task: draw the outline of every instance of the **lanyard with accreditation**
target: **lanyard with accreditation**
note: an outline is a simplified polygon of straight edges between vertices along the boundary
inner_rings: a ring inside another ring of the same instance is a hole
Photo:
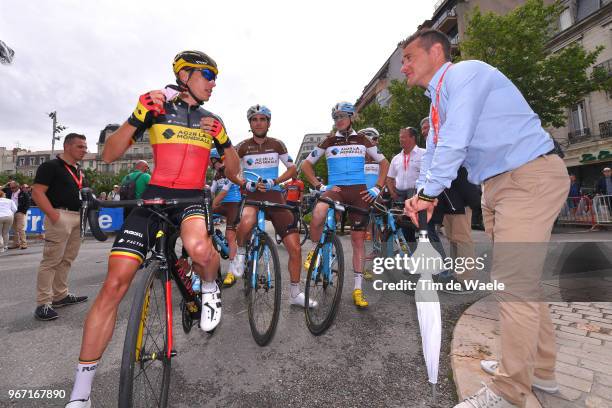
[[[77,171],[79,175],[78,179],[76,176],[70,168],[65,162],[64,165],[66,169],[69,173],[75,182],[79,190],[79,201],[82,197],[80,196],[83,183],[83,173],[77,166]]]
[[[432,125],[434,132],[434,145],[437,145],[438,141],[439,132],[440,124],[439,110],[440,98],[440,92],[444,77],[449,68],[453,65],[450,63],[443,72],[440,78],[436,87],[436,91],[435,100],[431,107],[431,119]]]

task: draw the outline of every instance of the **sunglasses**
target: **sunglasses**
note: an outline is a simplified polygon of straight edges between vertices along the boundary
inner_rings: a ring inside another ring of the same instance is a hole
[[[350,118],[350,115],[347,113],[338,113],[333,115],[333,120],[337,121],[340,120]]]
[[[201,73],[204,78],[209,81],[213,81],[216,80],[217,74],[213,71],[211,69],[205,68],[200,70]]]

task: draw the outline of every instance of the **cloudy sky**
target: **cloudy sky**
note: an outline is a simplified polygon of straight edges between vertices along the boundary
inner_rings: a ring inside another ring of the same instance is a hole
[[[397,43],[415,30],[417,26],[432,15],[435,1],[321,1],[317,0],[301,1],[102,1],[90,2],[61,0],[33,2],[5,0],[0,7],[0,39],[16,51],[12,65],[0,65],[0,146],[12,147],[17,146],[34,150],[50,149],[52,121],[46,114],[57,110],[59,122],[72,131],[87,134],[91,151],[97,151],[95,144],[100,131],[107,123],[121,123],[130,115],[140,94],[174,82],[170,61],[182,49],[196,49],[206,52],[218,62],[220,73],[212,98],[205,107],[223,118],[232,140],[236,142],[249,137],[246,109],[256,103],[266,104],[273,112],[270,135],[284,140],[292,154],[296,154],[304,134],[328,131],[331,127],[330,110],[334,103],[341,100],[356,101],[365,86],[394,50]]]

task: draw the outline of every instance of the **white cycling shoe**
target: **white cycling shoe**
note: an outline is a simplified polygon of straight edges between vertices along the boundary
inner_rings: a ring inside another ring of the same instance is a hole
[[[65,408],[90,408],[91,406],[91,399],[89,398],[86,400],[77,400],[71,401],[67,404],[66,404]]]
[[[200,328],[205,332],[213,332],[220,322],[222,313],[222,306],[220,294],[220,289],[217,287],[215,292],[202,292],[202,306],[200,324]]]
[[[305,296],[304,292],[300,292],[296,297],[289,296],[289,301],[290,305],[295,305],[303,307],[305,307]],[[309,308],[313,308],[317,307],[318,303],[315,301],[311,299],[309,299]]]

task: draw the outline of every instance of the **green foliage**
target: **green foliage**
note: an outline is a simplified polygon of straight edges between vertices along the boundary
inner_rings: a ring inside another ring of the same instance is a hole
[[[545,6],[542,0],[527,0],[524,5],[503,16],[497,15],[490,12],[484,14],[476,7],[469,20],[464,39],[460,44],[461,55],[462,59],[476,59],[484,61],[500,70],[516,85],[532,108],[539,116],[544,126],[560,127],[566,124],[566,109],[582,100],[588,93],[611,86],[610,80],[599,72],[589,75],[586,70],[592,66],[604,47],[598,47],[593,51],[586,51],[580,44],[575,43],[552,54],[548,53],[547,44],[557,31],[557,22],[564,7],[559,1]]]
[[[354,128],[358,130],[367,127],[373,127],[377,129],[381,135],[379,146],[381,151],[389,160],[401,150],[399,143],[399,130],[405,127],[412,126],[420,131],[420,120],[428,115],[430,100],[424,94],[423,90],[415,87],[409,88],[404,81],[392,80],[388,88],[391,97],[389,106],[382,107],[376,103],[372,103],[363,109],[359,114],[359,119],[354,123]],[[426,142],[420,138],[417,141],[419,146],[424,147]]]
[[[0,175],[0,185],[4,185],[10,180],[14,180],[18,182],[20,184],[27,184],[31,186],[33,183],[33,177],[27,176],[23,174],[19,173],[11,174],[13,173],[3,173],[1,174]]]
[[[323,181],[323,184],[326,184],[328,180],[327,165],[325,156],[322,156],[317,162],[314,167],[315,175],[321,177]],[[299,172],[298,178],[304,182],[305,187],[308,188],[310,185],[303,172]]]
[[[94,169],[84,169],[85,177],[88,182],[90,187],[98,194],[102,192],[110,192],[115,184],[120,186],[122,178],[130,172],[127,170],[121,170],[119,174],[116,175],[111,173],[101,173]]]

